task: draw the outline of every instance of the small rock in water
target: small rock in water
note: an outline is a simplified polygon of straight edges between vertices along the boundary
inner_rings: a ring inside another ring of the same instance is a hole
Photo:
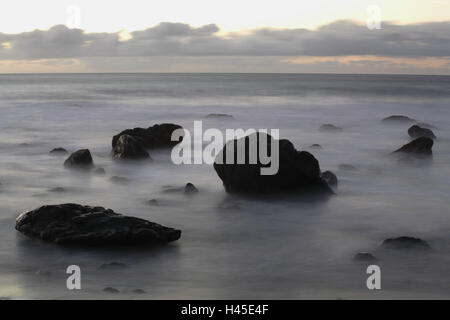
[[[99,270],[114,270],[126,268],[127,266],[126,264],[119,262],[109,262],[111,263],[106,263],[102,264],[99,268]]]
[[[87,169],[91,169],[93,166],[93,160],[90,151],[87,149],[81,149],[71,154],[68,159],[64,162],[64,166],[67,168]]]
[[[51,155],[63,155],[68,154],[68,151],[66,149],[62,148],[56,148],[52,149],[49,153]]]
[[[79,204],[70,204],[53,205],[49,205],[21,214],[16,221],[16,230],[26,235],[44,240],[61,244],[100,245],[116,244],[120,245],[135,244],[151,245],[156,244],[162,244],[178,240],[181,235],[181,231],[163,226],[143,219],[119,214],[110,209],[106,209],[102,207],[96,207],[77,205]]]
[[[319,144],[314,144],[312,145],[308,148],[315,149],[322,149],[322,146]]]
[[[152,200],[149,200],[148,199],[147,204],[155,206],[159,205],[159,201],[158,203],[157,199],[150,199]]]
[[[199,190],[191,183],[187,183],[184,189],[184,193],[187,194],[195,194],[199,192]]]
[[[436,139],[436,137],[431,129],[423,128],[417,125],[414,125],[408,129],[408,133],[410,137],[415,138],[425,137],[433,139]]]
[[[101,175],[105,175],[106,173],[105,169],[100,167],[94,170],[95,175],[96,174]]]
[[[102,290],[102,291],[107,293],[111,293],[116,294],[121,292],[117,289],[112,287],[107,287]]]
[[[400,153],[417,154],[428,155],[432,154],[432,149],[434,142],[431,138],[422,137],[416,139],[409,143],[403,146],[399,149],[394,152],[395,153]]]
[[[49,192],[61,193],[66,191],[65,188],[61,187],[57,187],[49,189]]]
[[[416,123],[416,120],[413,119],[403,115],[393,115],[382,119],[382,122],[387,123]]]
[[[225,119],[234,119],[234,117],[232,115],[219,113],[211,113],[207,115],[206,118],[210,118]]]
[[[110,181],[116,184],[127,184],[131,182],[131,180],[127,178],[118,176],[114,176],[110,178]]]
[[[336,126],[332,124],[324,124],[320,126],[320,130],[323,131],[334,131],[334,132],[338,131],[342,131],[343,129],[340,127]]]
[[[322,178],[327,182],[329,186],[333,187],[337,187],[338,183],[338,181],[337,177],[333,172],[329,171],[326,171],[322,173]]]
[[[366,252],[362,252],[355,254],[354,259],[355,260],[357,261],[372,262],[377,260],[375,256],[373,254]]]
[[[148,293],[144,290],[140,289],[135,289],[131,291],[134,293],[139,294],[143,294]]]
[[[384,248],[391,249],[430,249],[430,245],[422,239],[404,236],[403,237],[393,238],[384,240],[382,244],[383,249]]]

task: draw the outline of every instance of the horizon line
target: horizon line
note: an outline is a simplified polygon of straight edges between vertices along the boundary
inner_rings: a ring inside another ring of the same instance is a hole
[[[449,77],[450,74],[429,74],[407,73],[343,73],[321,72],[304,72],[306,73],[298,72],[13,72],[11,73],[0,73],[1,76],[8,75],[80,75],[84,74],[89,75],[115,74],[119,75],[134,74],[196,74],[200,75],[217,74],[231,75],[234,74],[248,74],[271,75],[369,75],[402,76],[442,76]]]

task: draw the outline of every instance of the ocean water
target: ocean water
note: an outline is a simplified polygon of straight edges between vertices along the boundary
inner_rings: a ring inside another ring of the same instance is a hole
[[[33,75],[0,75],[0,297],[16,299],[244,299],[450,298],[450,77],[430,76],[250,74],[37,74]],[[332,170],[339,178],[337,194],[326,201],[307,202],[292,198],[259,200],[227,195],[212,165],[172,165],[169,151],[150,151],[154,163],[136,165],[113,162],[110,157],[112,136],[127,128],[144,127],[163,122],[174,122],[192,131],[194,120],[202,120],[204,128],[280,129],[280,136],[291,140],[298,149],[310,151],[319,160],[322,170]],[[15,219],[21,212],[44,205],[67,202],[108,207],[120,213],[140,217],[182,230],[181,240],[156,249],[128,248],[67,248],[25,237],[14,229]],[[404,162],[388,154],[409,141],[407,124],[387,125],[380,120],[392,114],[402,114],[433,126],[437,138],[432,159]],[[106,170],[106,176],[74,173],[63,168],[64,157],[49,156],[48,152],[55,147],[63,147],[71,151],[83,148],[91,150],[96,165]],[[403,235],[423,238],[433,247],[427,252],[381,250],[380,244],[384,239]],[[366,286],[368,263],[354,262],[353,255],[362,251],[373,252],[381,269],[382,290],[369,291]],[[66,287],[66,267],[73,264],[80,265],[82,272],[82,290],[69,291]],[[194,196],[164,192],[164,186],[183,186],[188,182],[194,183],[201,192]],[[323,132],[318,129],[325,122],[343,127],[340,133]],[[114,270],[99,270],[101,264],[120,261],[126,268]],[[205,119],[208,113],[225,113],[233,115],[234,119]],[[131,183],[119,185],[109,181],[112,176],[127,177]],[[104,287],[114,287],[121,292],[116,294],[102,292]],[[356,170],[342,170],[340,164],[351,164]],[[315,142],[324,146],[321,150],[308,149]],[[61,186],[67,191],[56,193],[48,190]],[[158,199],[159,206],[147,205],[149,199]],[[136,289],[146,290],[144,294],[132,293]]]

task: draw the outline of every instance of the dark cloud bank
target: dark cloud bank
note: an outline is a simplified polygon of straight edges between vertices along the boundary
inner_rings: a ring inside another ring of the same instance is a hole
[[[224,36],[218,35],[219,29],[217,25],[208,25],[197,28],[181,23],[162,23],[146,30],[131,32],[132,40],[120,41],[120,33],[86,33],[79,29],[72,29],[59,25],[45,31],[38,30],[16,34],[0,34],[0,59],[10,60],[21,59],[82,58],[97,57],[132,57],[181,56],[185,57],[212,56],[321,56],[373,55],[379,56],[416,58],[421,57],[445,57],[450,55],[450,22],[415,24],[402,26],[384,23],[381,30],[369,30],[366,26],[347,21],[341,21],[326,25],[316,30],[300,29],[259,29],[247,34],[231,34]]]

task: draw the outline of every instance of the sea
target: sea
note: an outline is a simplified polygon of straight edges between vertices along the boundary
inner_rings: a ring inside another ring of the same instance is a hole
[[[319,74],[143,74],[0,74],[0,298],[5,299],[416,299],[450,299],[450,76]],[[318,159],[322,171],[330,170],[337,175],[339,182],[335,195],[321,201],[299,200],[295,195],[279,198],[256,198],[227,194],[213,167],[207,163],[174,165],[170,150],[150,150],[152,163],[120,163],[111,159],[111,137],[127,128],[146,127],[161,123],[175,123],[193,131],[194,121],[202,121],[204,129],[279,129],[280,138],[289,139],[297,149],[310,152]],[[67,247],[27,237],[15,230],[15,220],[20,213],[46,204],[76,203],[110,208],[119,213],[138,217],[182,230],[181,240],[158,247]],[[405,115],[431,128],[437,137],[431,158],[404,161],[390,154],[410,140],[407,123],[387,124],[381,120],[391,115]],[[96,166],[105,169],[106,175],[74,172],[63,167],[66,156],[51,156],[48,151],[61,146],[70,152],[88,148],[91,152]],[[402,236],[416,237],[428,242],[431,250],[388,250],[381,246],[382,240]],[[81,290],[69,290],[66,285],[69,265],[78,265],[81,271]],[[369,291],[367,267],[374,264],[380,267],[381,289]],[[183,187],[189,181],[200,190],[196,195],[165,191],[169,188]],[[373,262],[354,261],[354,254],[368,251],[378,259]],[[343,131],[331,132],[319,130],[326,122],[341,127]],[[128,179],[128,183],[118,184],[111,180],[114,175]],[[233,117],[210,118],[211,113],[229,114]],[[102,265],[118,262],[120,267],[106,269]],[[116,294],[103,290],[108,286],[117,289]],[[321,149],[309,148],[313,144],[321,144]]]

